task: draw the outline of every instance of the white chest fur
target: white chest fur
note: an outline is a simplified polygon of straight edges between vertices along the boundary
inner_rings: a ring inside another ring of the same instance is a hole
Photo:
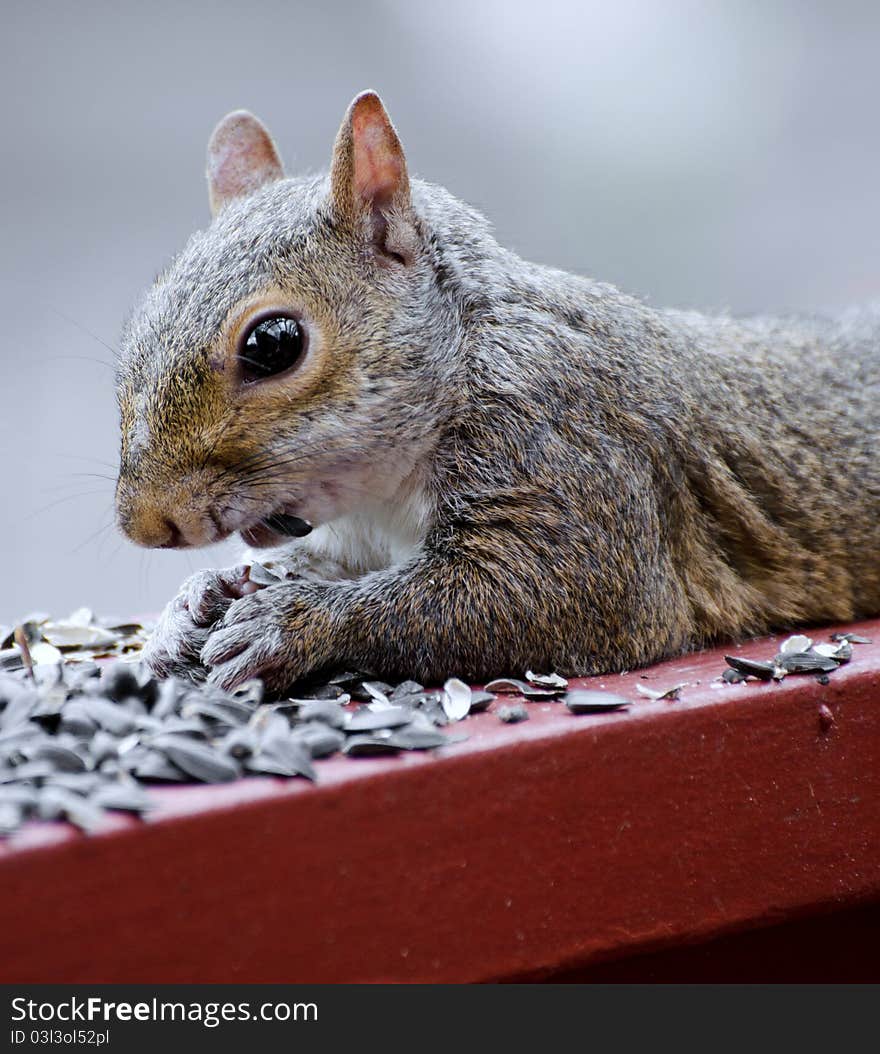
[[[308,536],[276,549],[247,551],[244,560],[283,564],[295,573],[325,579],[355,578],[367,573],[404,563],[417,554],[423,544],[433,518],[433,504],[426,489],[419,485],[400,488],[391,498],[361,501],[357,509],[315,528]]]

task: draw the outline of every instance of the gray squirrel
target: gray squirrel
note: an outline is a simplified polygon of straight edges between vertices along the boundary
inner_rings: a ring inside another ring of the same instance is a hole
[[[122,439],[117,501],[118,523],[131,540],[146,547],[201,547],[238,531],[256,559],[275,569],[280,581],[252,580],[249,565],[197,573],[166,608],[144,657],[155,671],[203,677],[227,689],[257,675],[276,693],[310,673],[339,666],[431,683],[453,674],[476,681],[529,668],[583,675],[634,668],[712,641],[803,623],[845,620],[880,612],[880,469],[875,447],[880,415],[880,319],[876,310],[853,311],[838,319],[736,319],[652,308],[605,284],[526,262],[496,243],[485,218],[441,188],[409,177],[400,141],[377,94],[366,91],[354,99],[337,133],[329,175],[286,179],[274,143],[257,118],[240,110],[221,120],[208,145],[208,176],[213,223],[193,238],[144,298],[125,330],[118,384]]]

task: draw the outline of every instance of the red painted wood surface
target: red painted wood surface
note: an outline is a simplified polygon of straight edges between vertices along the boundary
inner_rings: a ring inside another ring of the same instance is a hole
[[[724,649],[689,656],[644,671],[587,681],[633,699],[629,712],[575,717],[558,703],[529,704],[530,722],[503,726],[491,712],[460,724],[470,738],[435,755],[319,762],[319,783],[252,778],[230,785],[156,790],[157,808],[148,823],[113,817],[103,832],[86,838],[63,824],[30,824],[0,849],[0,982],[463,981],[588,976],[599,964],[880,900],[880,644],[854,646],[853,660],[823,686],[810,676],[791,676],[780,684],[721,685]],[[660,689],[688,681],[680,702],[651,702],[636,694],[636,684]],[[746,657],[768,658],[779,641],[755,641],[737,650]],[[854,628],[880,642],[880,620]],[[820,717],[821,704],[834,716],[830,728]]]
[[[754,984],[787,982],[796,984],[861,983],[880,980],[880,902],[853,908],[800,916],[795,920],[723,935],[695,944],[673,944],[651,953],[632,955],[553,973],[552,980],[557,983],[739,983]],[[545,980],[546,974],[532,975],[528,973],[515,977],[518,982]]]

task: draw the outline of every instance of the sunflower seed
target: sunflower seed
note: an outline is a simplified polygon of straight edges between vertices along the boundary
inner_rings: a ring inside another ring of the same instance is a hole
[[[257,753],[252,756],[245,758],[242,763],[244,770],[256,774],[290,777],[295,776],[295,772],[289,771],[287,767],[280,759],[264,753]]]
[[[315,770],[311,760],[311,755],[306,745],[291,738],[289,734],[270,734],[262,739],[262,754],[267,755],[280,761],[286,766],[289,775],[301,775],[313,781],[317,778]]]
[[[0,768],[0,783],[21,782],[37,782],[52,774],[54,768],[49,762],[42,760],[36,761],[27,761],[9,768]]]
[[[357,681],[346,687],[352,698],[358,701],[363,702],[381,701],[381,695],[387,699],[388,694],[393,690],[393,686],[377,680],[372,680],[368,679]],[[370,687],[366,688],[369,683]],[[376,696],[378,691],[379,697]]]
[[[171,715],[176,709],[184,690],[184,685],[178,678],[170,677],[161,683],[158,692],[158,696],[152,711],[153,716],[162,719]]]
[[[125,736],[129,734],[136,728],[137,722],[132,713],[118,704],[99,697],[86,698],[82,704],[88,716],[100,727],[116,736]]]
[[[28,721],[39,701],[39,696],[36,691],[27,689],[8,701],[0,716],[0,729],[8,730]]]
[[[779,647],[779,655],[792,654],[798,654],[808,652],[812,646],[813,642],[810,638],[804,635],[796,635],[790,637]]]
[[[510,694],[517,693],[522,694],[523,690],[529,687],[525,682],[509,678],[499,678],[485,685],[485,690],[505,694]]]
[[[117,757],[117,739],[104,730],[98,730],[93,736],[90,745],[90,753],[94,763],[99,766],[105,759]]]
[[[27,810],[35,809],[39,796],[39,790],[32,784],[0,784],[0,803],[13,803]]]
[[[353,685],[360,683],[367,676],[365,673],[356,671],[341,671],[328,678],[327,684],[341,686],[349,691]]]
[[[291,537],[302,537],[310,533],[312,529],[311,523],[299,517],[282,513],[275,513],[265,518],[264,523],[273,531]]]
[[[388,693],[392,690],[391,686],[387,685],[383,682],[378,682],[364,681],[362,685],[364,691],[370,698],[373,703],[377,703],[387,707],[392,705],[389,700]]]
[[[225,708],[219,703],[207,701],[189,702],[181,712],[185,718],[203,718],[211,722],[213,728],[218,725],[229,727],[245,724],[251,715],[250,711],[243,719],[239,713],[233,716],[231,711]]]
[[[768,681],[774,678],[776,667],[771,663],[747,659],[734,656],[725,656],[725,660],[731,668],[744,675]]]
[[[536,674],[529,670],[525,675],[528,682],[539,687],[562,690],[567,689],[568,685],[567,679],[555,673],[543,674]]]
[[[141,705],[147,710],[152,711],[158,698],[159,683],[146,668],[139,664],[135,664],[135,677],[138,684],[138,690],[135,695]]]
[[[62,730],[78,736],[86,737],[94,734],[98,727],[97,723],[89,714],[83,702],[74,698],[64,706],[59,726]]]
[[[638,693],[649,698],[654,701],[669,700],[678,700],[682,689],[688,686],[687,682],[670,687],[664,690],[656,691],[648,688],[640,684],[635,685]]]
[[[290,730],[290,724],[284,715],[278,712],[270,705],[263,708],[264,712],[259,723],[251,726],[257,730],[262,743],[268,737],[282,737],[288,735]]]
[[[412,715],[408,708],[400,707],[391,707],[375,711],[365,710],[357,711],[349,715],[344,729],[349,733],[367,732],[382,729],[388,729],[405,725],[410,722]]]
[[[225,782],[236,778],[239,774],[239,767],[232,759],[186,736],[170,734],[164,734],[154,738],[151,745],[165,754],[170,761],[185,773],[200,781],[207,783]]]
[[[23,744],[43,738],[45,734],[38,724],[28,721],[16,725],[0,732],[0,753],[9,752],[18,748]]]
[[[78,794],[87,795],[96,789],[103,780],[97,772],[57,772],[46,778],[45,785],[56,786]]]
[[[0,669],[13,671],[23,669],[24,665],[21,652],[17,647],[0,649]]]
[[[19,828],[25,817],[25,810],[21,805],[11,801],[5,801],[0,798],[0,836],[8,836],[12,834]]]
[[[141,815],[152,808],[152,803],[148,795],[136,784],[115,781],[111,783],[105,783],[96,790],[90,797],[91,802],[104,809],[129,812]]]
[[[343,753],[349,756],[373,756],[398,753],[402,749],[393,743],[391,737],[383,738],[367,735],[355,735],[348,738],[343,748]]]
[[[122,662],[118,662],[104,669],[101,680],[101,686],[103,693],[115,702],[120,702],[131,696],[138,697],[141,687],[135,671],[131,665]]]
[[[144,739],[151,734],[157,734],[166,729],[163,722],[149,715],[135,715],[135,727],[138,734]]]
[[[328,700],[306,700],[299,706],[297,716],[300,721],[319,721],[334,728],[345,728],[349,715],[338,703]]]
[[[89,647],[105,647],[115,645],[119,639],[119,635],[94,624],[74,622],[72,616],[68,620],[56,622],[49,621],[43,625],[42,632],[46,641],[57,648],[62,649]]]
[[[159,751],[148,751],[132,768],[133,775],[140,779],[150,781],[175,782],[187,782],[186,774]]]
[[[435,694],[431,693],[421,697],[419,708],[416,712],[421,713],[436,726],[444,726],[449,724],[449,720],[441,704],[440,698]]]
[[[395,730],[387,742],[393,746],[405,750],[422,750],[431,749],[445,745],[448,741],[446,735],[434,727],[428,728],[415,727],[410,725]]]
[[[388,696],[389,700],[393,703],[401,702],[405,702],[413,697],[421,696],[425,690],[423,686],[417,682],[410,680],[399,683]]]
[[[194,717],[187,719],[180,717],[172,717],[161,723],[162,732],[172,733],[176,735],[189,736],[199,739],[204,739],[208,737],[209,731],[205,722],[198,718]]]
[[[471,689],[458,678],[450,678],[445,682],[440,699],[441,705],[449,721],[461,721],[469,714],[471,703]]]
[[[63,664],[64,658],[62,654],[57,648],[45,641],[41,640],[29,645],[30,658],[35,666],[49,666],[56,667]]]
[[[470,713],[473,714],[485,711],[496,697],[493,693],[486,691],[472,691],[470,705]]]
[[[779,665],[788,673],[832,672],[838,668],[839,663],[834,659],[813,651],[799,653],[789,653],[779,656],[778,661]]]
[[[851,643],[847,641],[843,641],[835,643],[814,645],[813,651],[822,656],[836,660],[838,663],[843,664],[851,660],[853,652]]]
[[[519,694],[530,700],[541,699],[550,699],[559,697],[563,690],[558,688],[540,688],[512,678],[499,678],[485,685],[485,691],[507,694]]]
[[[258,750],[259,742],[256,732],[251,727],[238,727],[231,730],[221,741],[221,749],[231,756],[240,760],[251,756]]]
[[[25,751],[25,756],[32,761],[47,761],[58,770],[64,772],[72,772],[85,771],[86,763],[80,753],[66,746],[48,740],[44,740],[32,746],[28,745]]]
[[[86,832],[94,831],[104,820],[103,810],[89,802],[85,798],[59,787],[44,787],[40,794],[38,806],[38,815],[44,819],[54,819],[65,818]]]
[[[0,764],[7,765],[20,765],[26,761],[28,747],[34,744],[41,738],[42,734],[39,728],[33,724],[3,735],[0,739]]]
[[[230,694],[237,704],[246,706],[251,710],[262,703],[264,698],[264,686],[262,681],[258,679],[252,679],[243,683],[233,690]],[[229,702],[228,697],[225,702]]]
[[[251,564],[248,574],[248,580],[256,585],[267,586],[278,584],[281,580],[279,576],[274,573],[264,565],[258,562],[255,562]]]
[[[303,742],[313,759],[329,756],[341,749],[345,741],[345,735],[339,730],[320,722],[313,722],[296,728],[293,734],[295,738]]]
[[[564,699],[565,704],[572,713],[577,714],[609,712],[624,709],[630,705],[629,701],[622,697],[613,693],[603,691],[580,689],[568,691]]]
[[[518,704],[502,705],[495,711],[499,720],[505,723],[518,723],[529,719],[529,712],[523,704],[517,703]]]

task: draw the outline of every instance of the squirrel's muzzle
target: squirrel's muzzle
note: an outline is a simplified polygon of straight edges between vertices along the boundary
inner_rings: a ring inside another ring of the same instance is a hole
[[[231,532],[223,529],[215,512],[211,508],[195,506],[190,495],[187,500],[170,489],[160,494],[129,494],[120,488],[117,497],[117,518],[121,531],[134,543],[147,548],[184,548],[205,546],[220,541]]]

